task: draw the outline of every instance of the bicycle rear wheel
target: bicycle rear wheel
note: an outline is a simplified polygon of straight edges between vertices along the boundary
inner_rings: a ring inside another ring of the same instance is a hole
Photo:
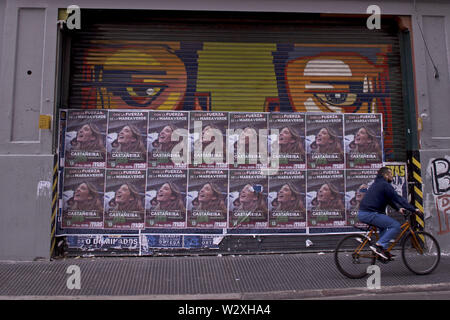
[[[409,233],[404,239],[402,246],[402,257],[406,267],[412,272],[418,275],[425,275],[431,273],[438,266],[440,259],[440,247],[436,239],[429,233],[422,231],[417,231],[419,232]]]
[[[375,255],[369,247],[370,243],[364,235],[356,234],[354,235],[349,235],[340,240],[336,247],[334,254],[335,263],[339,271],[348,278],[355,279],[359,279],[365,277],[367,274],[367,267],[376,263],[376,259]]]

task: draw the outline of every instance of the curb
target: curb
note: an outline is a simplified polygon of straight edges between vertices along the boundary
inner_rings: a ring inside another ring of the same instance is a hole
[[[379,289],[356,288],[307,290],[297,291],[298,290],[287,291],[243,293],[207,294],[166,295],[140,295],[118,296],[106,296],[102,295],[96,296],[85,295],[59,296],[0,296],[0,300],[179,300],[272,300],[297,300],[318,299],[335,298],[362,295],[377,295],[401,293],[422,292],[429,292],[450,291],[450,281],[449,283],[414,285],[386,286]]]
[[[292,291],[285,291],[266,293],[243,293],[243,300],[289,300],[316,299],[338,297],[361,295],[377,295],[401,293],[420,292],[450,291],[450,282],[448,283],[417,285],[410,285],[388,286],[382,287],[379,289],[370,289],[361,287],[340,289],[320,289],[314,290]]]

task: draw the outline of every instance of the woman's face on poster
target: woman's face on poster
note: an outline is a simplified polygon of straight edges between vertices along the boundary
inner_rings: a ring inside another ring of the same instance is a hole
[[[90,192],[86,183],[81,183],[76,189],[74,195],[74,201],[86,201],[92,199],[92,197],[90,194]]]
[[[169,126],[165,126],[161,131],[158,136],[158,142],[163,144],[171,142],[171,138],[173,131],[171,127]]]
[[[169,184],[168,183],[164,183],[160,188],[157,193],[157,201],[162,202],[166,202],[171,200],[172,194],[172,190]]]
[[[295,142],[295,140],[292,135],[289,129],[288,128],[284,128],[280,131],[279,136],[279,143],[282,145],[289,144]]]
[[[85,124],[78,130],[76,138],[77,142],[86,142],[90,141],[95,140],[95,136],[94,136],[92,131],[89,125],[87,124]]]
[[[124,126],[118,135],[118,140],[119,144],[127,144],[133,142],[134,142],[137,140],[129,126]]]
[[[215,200],[216,198],[214,194],[214,191],[209,183],[207,183],[200,189],[198,198],[200,202],[208,202],[212,200]]]
[[[208,142],[212,141],[212,140],[214,136],[214,129],[209,126],[206,126],[202,131],[202,141],[204,142]]]
[[[323,128],[317,133],[315,141],[318,146],[325,146],[331,143],[332,143],[332,139],[327,129],[325,128]]]
[[[357,190],[355,195],[355,199],[359,202],[363,199],[364,195],[364,191],[363,193],[362,190],[365,190],[369,187],[365,184],[362,184]]]
[[[246,185],[241,191],[239,195],[239,201],[242,203],[246,203],[251,202],[256,200],[256,196],[251,185]]]
[[[280,203],[292,201],[293,199],[293,194],[289,186],[286,184],[287,185],[283,185],[281,189],[279,190],[277,199]]]
[[[319,190],[317,194],[317,198],[319,202],[324,202],[332,200],[332,192],[330,188],[327,184],[323,184]]]
[[[355,144],[358,145],[366,145],[370,143],[370,138],[365,128],[360,128],[355,135]]]
[[[126,203],[133,199],[133,198],[129,189],[127,185],[125,184],[124,184],[116,191],[115,196],[115,201],[120,204]]]

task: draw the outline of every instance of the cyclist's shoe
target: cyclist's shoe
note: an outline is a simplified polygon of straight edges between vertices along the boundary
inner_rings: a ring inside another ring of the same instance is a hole
[[[388,257],[387,259],[386,259],[382,257],[377,255],[377,260],[385,264],[386,264],[391,261],[394,261],[394,258],[392,257],[396,256],[391,254],[390,253],[386,251],[385,250],[384,255]]]
[[[389,253],[391,252],[385,251],[385,255],[387,255],[389,261],[393,261],[395,256],[396,256],[396,255]]]
[[[388,261],[389,259],[389,258],[384,249],[384,248],[378,245],[374,245],[376,246],[370,246],[370,248],[377,256],[377,258],[380,258],[384,260]]]

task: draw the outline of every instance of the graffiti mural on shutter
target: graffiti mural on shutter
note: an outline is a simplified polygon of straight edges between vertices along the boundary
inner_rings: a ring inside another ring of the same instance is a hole
[[[88,46],[75,54],[78,62],[73,63],[70,108],[185,110],[240,111],[271,111],[365,113],[382,113],[385,131],[384,148],[387,155],[393,151],[392,116],[389,71],[389,55],[392,45],[378,44],[334,44],[245,43],[211,42],[170,42],[111,40],[91,40]]]

